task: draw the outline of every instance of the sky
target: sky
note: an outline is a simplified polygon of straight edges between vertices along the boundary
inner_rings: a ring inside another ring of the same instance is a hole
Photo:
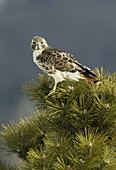
[[[55,48],[61,49],[65,51],[70,52],[80,63],[89,67],[92,69],[103,66],[105,71],[109,70],[108,71],[112,73],[116,71],[116,4],[116,0],[96,0],[98,1],[92,0],[0,0],[0,81],[0,124],[4,123],[5,124],[10,121],[13,120],[18,123],[22,117],[32,115],[35,110],[33,104],[26,99],[21,89],[21,85],[25,83],[25,81],[29,81],[33,78],[36,73],[42,73],[38,67],[33,63],[32,58],[32,52],[30,48],[30,44],[32,39],[35,35],[41,36],[47,39],[49,45]],[[2,155],[3,160],[8,159]]]

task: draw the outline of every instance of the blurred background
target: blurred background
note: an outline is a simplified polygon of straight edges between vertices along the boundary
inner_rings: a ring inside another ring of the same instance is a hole
[[[92,69],[103,66],[105,70],[112,73],[116,71],[116,0],[96,0],[98,1],[92,0],[24,0],[0,0],[0,124],[4,123],[5,124],[11,120],[15,120],[15,122],[19,123],[20,119],[25,116],[32,115],[35,110],[33,104],[26,99],[23,95],[23,93],[21,90],[21,85],[25,83],[25,81],[30,81],[35,74],[40,72],[40,69],[33,63],[32,58],[32,52],[30,48],[30,44],[31,40],[35,35],[42,36],[47,39],[48,43],[53,47],[64,50],[73,54],[76,59],[82,64],[88,66]],[[6,157],[1,152],[1,158],[4,160],[10,161],[13,163],[17,162],[16,156],[10,157]]]

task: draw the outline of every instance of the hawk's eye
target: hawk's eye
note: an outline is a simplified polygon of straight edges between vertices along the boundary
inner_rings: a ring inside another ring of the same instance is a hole
[[[34,45],[37,45],[35,44],[37,43],[33,42]]]
[[[40,43],[43,44],[43,42]]]

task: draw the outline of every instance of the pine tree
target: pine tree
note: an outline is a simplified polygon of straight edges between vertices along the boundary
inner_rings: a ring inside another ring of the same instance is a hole
[[[95,73],[97,74],[98,78],[102,83],[99,85],[94,84],[85,80],[81,80],[78,82],[66,81],[59,83],[55,92],[52,96],[48,96],[49,93],[53,86],[53,80],[45,74],[37,76],[29,82],[25,82],[23,86],[23,90],[26,96],[28,96],[30,101],[34,103],[36,108],[36,112],[30,117],[21,120],[19,124],[17,124],[13,121],[6,125],[2,125],[3,129],[1,132],[1,139],[3,143],[5,148],[8,152],[15,153],[22,161],[20,167],[21,169],[36,170],[64,170],[68,169],[75,170],[103,170],[116,169],[116,159],[115,161],[116,153],[116,124],[116,74],[112,75],[109,73],[103,75],[103,67],[100,73],[98,69],[95,69]]]

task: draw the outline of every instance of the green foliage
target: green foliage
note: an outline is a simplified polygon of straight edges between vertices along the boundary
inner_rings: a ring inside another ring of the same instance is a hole
[[[15,153],[17,154],[19,158],[26,159],[27,153],[31,147],[32,148],[33,148],[38,145],[38,143],[42,144],[43,132],[39,129],[35,125],[31,117],[30,119],[25,118],[25,120],[21,120],[19,125],[14,123],[14,121],[9,124],[8,123],[6,127],[3,123],[2,127],[4,128],[4,131],[2,132],[1,133],[4,145],[8,146],[7,147],[6,150],[9,150],[7,151]]]
[[[110,163],[113,169],[115,166],[115,162],[114,158],[115,156],[115,152],[107,146],[107,135],[102,133],[98,133],[97,130],[84,129],[86,130],[82,132],[78,134],[77,133],[74,142],[74,146],[71,151],[70,156],[70,158],[73,163],[73,168],[76,169],[76,168],[79,169],[98,169],[107,168],[109,163]]]
[[[45,75],[36,76],[36,80],[32,79],[30,82],[26,82],[23,86],[23,90],[26,96],[28,96],[30,101],[34,102],[37,111],[32,117],[23,119],[20,122],[20,124],[15,124],[14,122],[10,122],[10,124],[2,125],[3,129],[1,132],[1,138],[5,146],[7,151],[15,153],[21,158],[24,165],[21,166],[22,169],[35,170],[52,170],[59,169],[63,170],[67,169],[80,170],[98,170],[115,169],[116,163],[115,159],[116,137],[116,124],[115,126],[116,118],[116,75],[111,75],[108,73],[103,76],[103,70],[101,67],[101,74],[98,69],[95,69],[95,73],[98,75],[98,78],[102,83],[99,85],[94,84],[85,80],[81,80],[78,82],[66,81],[59,83],[55,92],[52,96],[48,96],[49,93],[53,86],[53,80]]]

